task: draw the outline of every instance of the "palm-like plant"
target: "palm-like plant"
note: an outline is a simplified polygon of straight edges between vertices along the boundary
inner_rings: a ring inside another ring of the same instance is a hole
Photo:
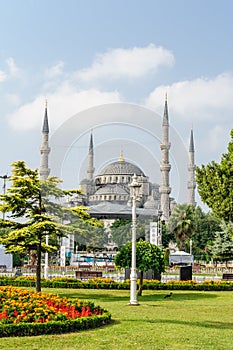
[[[190,238],[194,230],[194,212],[195,208],[191,205],[184,203],[186,204],[178,204],[174,209],[169,219],[167,227],[168,231],[169,232],[175,235],[176,240],[181,250],[185,250],[185,243],[188,238]]]

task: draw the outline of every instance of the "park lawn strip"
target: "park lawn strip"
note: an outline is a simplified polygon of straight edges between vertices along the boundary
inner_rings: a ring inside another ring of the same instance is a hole
[[[140,306],[128,306],[129,298],[129,291],[103,290],[94,290],[44,289],[45,292],[57,293],[62,296],[72,297],[91,300],[110,311],[113,321],[110,325],[96,329],[81,332],[62,335],[54,335],[31,337],[4,338],[0,339],[0,350],[16,349],[49,350],[58,349],[69,350],[78,349],[82,350],[111,349],[122,350],[135,348],[149,350],[153,349],[157,350],[228,350],[232,349],[233,327],[232,315],[233,309],[233,297],[232,292],[209,292],[187,291],[174,291],[172,297],[168,299],[163,299],[167,291],[143,291],[143,296],[138,298]]]

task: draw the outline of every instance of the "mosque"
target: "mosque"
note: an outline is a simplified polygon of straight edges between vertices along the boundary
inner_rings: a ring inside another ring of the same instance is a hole
[[[94,159],[94,149],[93,132],[90,133],[88,160],[85,178],[81,180],[79,187],[82,193],[75,204],[87,206],[90,210],[91,215],[104,221],[105,227],[108,229],[116,218],[131,218],[131,204],[132,190],[129,185],[132,181],[133,176],[137,175],[137,181],[140,185],[139,194],[137,202],[137,216],[144,218],[148,218],[154,222],[161,220],[167,222],[174,206],[176,202],[170,195],[171,191],[170,182],[170,172],[171,166],[169,162],[169,151],[171,145],[169,139],[169,127],[168,104],[166,97],[165,102],[162,124],[162,131],[160,148],[161,150],[161,161],[160,166],[161,180],[160,184],[156,183],[151,183],[149,177],[136,165],[125,160],[121,151],[118,161],[113,162],[104,167],[98,174],[95,174]],[[50,171],[49,166],[49,155],[50,151],[49,142],[49,127],[47,109],[46,104],[42,132],[41,160],[40,169],[40,179],[46,179],[49,175]],[[187,181],[188,203],[195,206],[195,172],[194,147],[193,130],[191,130],[189,148],[188,177]]]

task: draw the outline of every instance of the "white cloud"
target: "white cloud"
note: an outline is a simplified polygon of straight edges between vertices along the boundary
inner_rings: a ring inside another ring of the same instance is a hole
[[[0,70],[0,82],[2,82],[7,80],[10,78],[20,78],[22,74],[21,70],[19,69],[14,60],[12,57],[10,57],[5,60],[6,65],[6,69],[3,71],[4,70]]]
[[[50,79],[51,79],[58,76],[62,75],[63,73],[64,62],[61,61],[59,62],[55,65],[51,67],[45,71],[45,78]]]
[[[21,73],[20,69],[17,66],[13,58],[11,57],[9,57],[6,61],[9,72],[9,75],[12,77],[20,77]]]
[[[95,59],[91,67],[81,70],[77,72],[77,78],[78,78],[84,81],[89,81],[101,79],[109,79],[107,80],[125,78],[139,78],[144,76],[153,71],[156,72],[159,66],[172,66],[174,63],[174,57],[171,52],[161,47],[157,47],[153,44],[151,44],[146,47],[136,47],[129,49],[124,49],[120,48],[111,50],[103,54],[98,54]]]
[[[70,84],[64,84],[53,93],[46,96],[48,103],[49,120],[51,128],[54,130],[66,120],[75,114],[81,111],[91,107],[103,104],[115,102],[120,102],[121,98],[118,92],[103,92],[93,89],[89,90],[77,91]],[[45,97],[40,95],[30,103],[23,105],[13,113],[7,116],[9,122],[12,128],[20,130],[28,130],[41,127],[44,111]]]
[[[165,94],[168,93],[168,101],[170,125],[177,129],[183,138],[187,140],[191,126],[194,126],[194,133],[197,164],[207,163],[213,159],[218,161],[222,153],[226,150],[229,139],[229,133],[232,128],[233,102],[233,74],[223,74],[211,79],[199,78],[192,81],[183,81],[175,83],[169,86],[162,86],[156,89],[150,94],[146,100],[146,106],[160,113],[163,113]]]
[[[226,139],[227,141],[226,133],[224,127],[221,125],[216,125],[207,132],[206,138],[207,139],[203,140],[203,144],[205,144],[205,146],[215,152],[225,148],[227,148]]]
[[[1,70],[0,71],[0,82],[2,82],[6,80],[7,76],[5,72]]]
[[[11,106],[14,106],[15,107],[20,105],[21,101],[20,96],[16,94],[13,94],[9,93],[5,95],[5,99],[7,103]]]
[[[146,106],[154,109],[161,108],[161,106],[164,102],[164,98],[166,91],[168,94],[169,108],[171,109],[173,114],[175,114],[176,118],[195,121],[196,120],[222,120],[225,111],[232,114],[233,110],[233,76],[230,74],[223,74],[211,79],[200,78],[190,81],[183,81],[175,83],[170,86],[161,86],[153,91],[146,100]]]

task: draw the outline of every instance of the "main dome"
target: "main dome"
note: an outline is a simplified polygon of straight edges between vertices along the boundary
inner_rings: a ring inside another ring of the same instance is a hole
[[[119,160],[117,161],[107,165],[101,172],[100,175],[133,175],[135,174],[139,176],[140,175],[145,176],[143,172],[140,168],[133,164],[125,161],[123,160]]]

